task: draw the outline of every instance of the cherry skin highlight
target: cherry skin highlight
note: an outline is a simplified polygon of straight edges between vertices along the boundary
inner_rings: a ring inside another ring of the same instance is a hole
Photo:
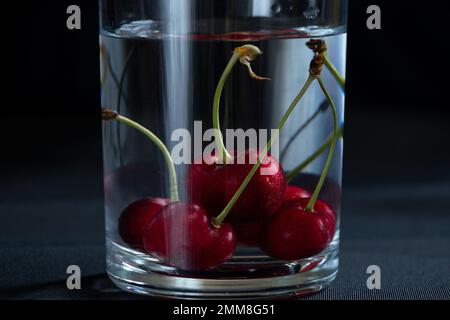
[[[201,161],[195,161],[189,167],[186,178],[186,185],[191,202],[196,203],[204,207],[211,217],[218,215],[225,206],[226,204],[223,195],[223,164],[216,164],[218,157],[213,154],[204,159],[202,157]]]
[[[312,212],[305,209],[310,199],[306,198],[302,199],[292,200],[284,203],[277,213],[266,221],[261,231],[260,245],[265,253],[274,258],[282,260],[297,260],[318,254],[323,251],[333,238],[335,230],[335,214],[333,210],[329,205],[318,199]]]
[[[160,259],[168,265],[187,270],[204,270],[219,265],[232,257],[236,246],[236,240],[234,232],[230,224],[224,223],[217,228],[213,227],[205,209],[198,205],[189,203],[175,202],[164,207],[146,226],[144,230],[144,246],[146,251],[150,254]]]
[[[312,194],[308,191],[304,189],[294,185],[288,185],[285,192],[284,196],[283,201],[284,202],[297,199],[310,198]]]
[[[275,158],[268,154],[260,165],[250,182],[233,207],[230,212],[229,218],[232,223],[240,224],[259,223],[265,218],[275,213],[282,203],[286,185],[285,177],[281,165]],[[223,176],[225,177],[224,192],[226,203],[233,197],[252,168],[258,156],[257,150],[247,150],[242,158],[245,163],[241,164],[243,161],[239,161],[239,155],[234,159],[234,163],[225,165],[223,169]]]
[[[146,198],[134,202],[131,204],[124,210],[119,219],[119,233],[123,241],[133,248],[141,250],[143,249],[143,230],[146,224],[164,207],[170,203],[170,199],[154,198]]]

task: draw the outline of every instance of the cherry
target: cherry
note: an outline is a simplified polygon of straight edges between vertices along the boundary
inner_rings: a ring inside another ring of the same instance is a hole
[[[286,185],[285,177],[281,165],[275,158],[268,154],[258,168],[247,187],[242,193],[230,212],[231,221],[242,224],[261,222],[263,218],[272,215],[281,205],[285,191]],[[223,169],[223,176],[227,178],[224,182],[225,203],[227,203],[234,195],[251,170],[258,156],[257,150],[247,150],[244,155],[245,159],[245,164],[239,164],[237,160],[239,156],[236,157],[234,164],[227,164]]]
[[[238,243],[245,246],[256,247],[259,245],[260,231],[264,223],[260,221],[255,223],[247,224],[235,224],[234,226],[236,234],[238,241]],[[302,188],[298,187],[294,185],[288,185],[286,188],[283,200],[283,203],[292,200],[306,198],[310,198],[312,193]]]
[[[317,80],[322,91],[330,104],[333,115],[333,133],[327,158],[321,174],[313,193],[310,198],[291,200],[284,203],[277,213],[266,221],[261,231],[260,246],[269,255],[275,258],[283,260],[296,260],[312,256],[322,252],[331,241],[334,235],[336,219],[334,211],[331,206],[317,199],[323,187],[332,162],[338,136],[338,114],[336,106],[323,81],[320,76],[325,58],[324,56],[325,52],[316,52],[310,66],[310,75],[304,88],[307,88],[313,80]]]
[[[234,66],[238,61],[247,68],[250,77],[256,80],[271,80],[268,78],[259,76],[252,71],[251,62],[263,53],[259,48],[253,45],[248,44],[234,49],[233,54],[223,72],[216,87],[213,103],[212,113],[213,117],[212,121],[216,145],[217,154],[225,164],[222,169],[218,180],[220,185],[224,188],[225,207],[220,212],[213,220],[214,226],[220,226],[229,213],[235,218],[233,222],[240,223],[245,223],[254,222],[262,216],[272,214],[280,206],[284,192],[285,186],[284,174],[279,163],[267,155],[268,163],[261,166],[256,160],[258,157],[258,152],[247,151],[243,154],[244,158],[249,158],[250,155],[254,155],[255,162],[243,161],[247,164],[238,164],[226,148],[223,139],[220,128],[220,101],[222,92],[226,81]],[[260,171],[271,169],[272,174],[263,176]],[[268,151],[267,145],[263,150]]]
[[[207,209],[208,213],[212,216],[219,214],[236,192],[251,169],[257,158],[258,154],[256,150],[246,150],[243,156],[244,164],[238,163],[239,155],[234,158],[233,163],[222,165],[214,164],[207,164],[205,160],[200,164],[192,164],[188,170],[187,181],[188,191],[192,202],[200,204]],[[273,157],[268,155],[265,160],[260,166],[244,192],[240,195],[239,199],[234,205],[230,212],[231,222],[241,223],[247,224],[255,222],[261,222],[260,218],[273,214],[279,207],[282,201],[286,184],[282,168],[278,161]],[[208,161],[210,163],[218,159],[213,154]]]
[[[265,223],[261,231],[261,237],[260,242],[261,248],[270,256],[282,260],[297,260],[315,255],[323,251],[333,238],[335,230],[335,214],[333,209],[323,201],[317,200],[312,211],[306,210],[308,204],[311,199],[305,198],[288,201],[283,204],[276,214]]]
[[[230,224],[224,223],[217,227],[212,226],[206,211],[200,205],[178,202],[166,206],[144,227],[144,247],[147,252],[162,260],[167,264],[176,267],[187,270],[202,270],[217,266],[232,257],[236,244],[236,240],[234,232]]]
[[[250,246],[257,246],[260,228],[264,217],[274,213],[278,208],[283,200],[285,184],[283,171],[279,163],[269,155],[265,162],[260,166],[247,187],[231,210],[230,222],[234,225],[239,244]],[[219,165],[214,163],[219,158],[213,155],[200,164],[194,164],[189,167],[187,178],[187,186],[191,201],[201,205],[206,208],[210,216],[215,216],[221,212],[240,186],[253,165],[251,161],[255,162],[258,155],[256,151],[247,151],[244,155],[245,164],[238,164],[239,155],[234,158],[234,164]]]
[[[284,196],[283,201],[284,202],[291,200],[307,198],[311,198],[311,193],[308,191],[304,189],[294,185],[288,185],[285,192]]]
[[[142,245],[147,252],[161,259],[169,265],[190,270],[206,269],[217,266],[232,257],[236,244],[235,234],[231,226],[225,223],[219,223],[207,216],[207,211],[198,205],[179,202],[177,176],[174,162],[169,151],[166,146],[155,134],[138,123],[109,109],[102,109],[102,120],[115,120],[134,128],[143,134],[160,149],[168,168],[170,188],[170,204],[163,202],[154,204],[154,199],[150,199],[146,202],[139,202],[126,209],[121,219],[119,229],[123,229],[121,233],[125,241],[137,245]],[[141,243],[139,239],[140,231],[142,232]],[[142,224],[146,225],[141,230]]]
[[[202,159],[201,163],[195,163],[201,161],[195,161],[189,167],[186,178],[186,184],[189,196],[191,201],[204,207],[210,216],[218,215],[225,205],[223,194],[223,184],[222,169],[224,165],[216,164],[218,157],[213,154],[210,154],[207,159]]]
[[[119,219],[119,233],[125,243],[136,249],[143,249],[143,230],[145,225],[164,207],[170,203],[171,200],[159,198],[146,198],[134,202],[131,204],[124,210]]]

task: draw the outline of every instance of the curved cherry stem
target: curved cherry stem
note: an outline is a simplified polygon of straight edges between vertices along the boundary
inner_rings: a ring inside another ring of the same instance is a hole
[[[305,94],[312,83],[315,79],[314,75],[310,75],[302,88],[299,93],[295,98],[283,116],[278,125],[274,135],[268,141],[263,150],[259,155],[256,162],[240,186],[221,213],[217,217],[213,218],[213,225],[217,227],[220,226],[235,204],[248,185],[255,174],[267,153],[270,149],[272,145],[274,139],[278,136],[279,132],[283,127],[296,106],[300,101]]]
[[[217,85],[214,97],[213,108],[213,127],[215,130],[215,138],[219,152],[221,156],[226,164],[232,157],[226,149],[223,141],[223,137],[220,128],[220,115],[219,111],[221,95],[227,78],[239,58],[238,54],[234,52],[223,73]]]
[[[133,128],[139,131],[154,143],[159,149],[162,153],[166,163],[168,167],[170,179],[170,198],[172,202],[179,201],[177,178],[175,167],[171,155],[169,151],[163,142],[152,132],[136,122],[126,117],[122,116],[116,112],[108,109],[102,109],[102,120],[115,120]]]
[[[312,50],[315,54],[323,59],[323,62],[327,68],[332,74],[338,82],[343,90],[345,90],[345,78],[341,75],[340,74],[335,67],[331,62],[327,56],[327,49],[328,51],[327,45],[325,41],[321,39],[310,39],[306,44],[308,48]]]
[[[346,81],[346,79],[342,76],[331,62],[325,53],[324,58],[324,63],[327,68],[332,74],[339,84],[343,90],[345,89]]]
[[[322,189],[330,167],[332,162],[338,135],[338,115],[336,106],[333,100],[325,86],[322,79],[319,74],[317,78],[321,89],[328,100],[330,104],[332,110],[333,116],[333,136],[331,142],[330,149],[325,165],[315,189],[305,209],[309,211],[313,211],[315,204]]]
[[[223,160],[225,164],[230,162],[233,158],[227,150],[225,146],[220,128],[220,111],[219,113],[221,96],[226,81],[234,66],[238,61],[242,64],[247,67],[250,76],[257,80],[270,80],[269,78],[261,77],[255,74],[252,69],[250,63],[253,60],[262,53],[256,46],[250,45],[245,45],[234,49],[233,54],[221,76],[215,91],[213,103],[213,126],[215,133],[215,140],[218,148],[220,160]]]
[[[330,135],[324,143],[313,153],[300,164],[286,174],[286,181],[289,183],[309,165],[317,159],[321,154],[327,150],[330,145],[332,141],[334,136],[334,132],[330,134]],[[338,131],[338,138],[341,138],[343,135],[343,127],[341,127]]]

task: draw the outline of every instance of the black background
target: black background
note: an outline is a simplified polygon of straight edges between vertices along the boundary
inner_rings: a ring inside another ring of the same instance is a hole
[[[395,180],[396,176],[403,179],[425,179],[439,173],[432,169],[450,162],[450,153],[445,150],[445,139],[448,135],[449,108],[446,99],[448,65],[445,61],[446,39],[444,33],[447,18],[445,11],[405,1],[350,1],[346,116],[347,120],[345,165],[347,183],[382,183]],[[3,152],[1,159],[3,177],[30,168],[34,170],[66,164],[69,158],[78,158],[78,148],[91,148],[84,155],[86,163],[100,171],[100,143],[98,57],[98,10],[96,1],[22,1],[4,13],[7,41],[2,50],[9,56],[4,62],[6,84],[1,111],[3,122],[1,128]],[[68,31],[65,25],[67,5],[77,3],[82,9],[82,31]],[[366,25],[366,9],[371,3],[382,6],[382,30],[367,30]],[[73,166],[74,171],[87,168]],[[417,170],[424,166],[427,170]]]
[[[1,205],[0,242],[2,246],[31,245],[71,243],[78,244],[89,243],[102,244],[104,240],[102,208],[85,223],[87,213],[82,210],[75,217],[60,203],[69,199],[82,208],[83,201],[89,202],[102,197],[101,122],[99,116],[98,12],[97,1],[89,0],[59,1],[20,1],[2,10],[3,28],[2,52],[7,54],[2,63],[2,96],[0,138],[2,145],[0,153],[0,199]],[[350,0],[347,81],[344,187],[348,195],[344,202],[344,209],[352,199],[352,190],[370,189],[387,190],[372,206],[390,205],[393,212],[419,204],[424,208],[431,207],[436,209],[431,213],[423,211],[431,220],[450,215],[449,202],[434,202],[429,192],[448,193],[449,189],[427,189],[428,185],[439,185],[450,180],[450,150],[448,140],[450,136],[448,90],[447,36],[445,32],[448,19],[447,12],[431,4],[406,1],[380,1]],[[66,9],[69,4],[78,4],[82,11],[82,30],[69,32],[66,27]],[[382,7],[382,30],[367,30],[366,25],[366,9],[372,3]],[[421,186],[428,196],[422,200],[420,190],[394,203],[389,202],[390,190],[412,185]],[[36,203],[48,205],[48,211],[32,212]],[[27,205],[28,211],[14,209],[16,205]],[[54,213],[61,211],[61,215],[55,222]],[[389,225],[389,218],[384,217],[383,223]]]

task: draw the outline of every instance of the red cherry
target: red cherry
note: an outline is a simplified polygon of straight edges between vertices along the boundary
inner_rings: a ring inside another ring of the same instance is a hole
[[[239,244],[246,246],[256,247],[259,245],[260,233],[263,223],[261,222],[256,222],[251,224],[238,224],[234,225],[237,238]],[[311,193],[305,189],[299,187],[294,185],[287,185],[283,199],[283,203],[289,201],[298,199],[309,198],[311,197]]]
[[[161,210],[144,229],[144,247],[147,252],[163,260],[166,264],[187,270],[202,270],[217,266],[232,257],[236,244],[235,234],[231,226],[224,222],[220,227],[216,228],[212,226],[205,210],[198,205],[178,202],[167,205]]]
[[[207,159],[202,159],[201,163],[193,163],[188,170],[186,180],[186,185],[191,202],[199,204],[204,207],[210,216],[217,216],[226,205],[223,195],[223,184],[222,169],[224,165],[220,165],[215,163],[218,159],[218,157],[214,155],[209,155]]]
[[[312,194],[308,191],[304,189],[294,185],[288,185],[285,192],[283,202],[284,202],[297,199],[310,198]]]
[[[334,179],[330,178],[326,178],[325,182],[322,189],[320,193],[321,200],[324,201],[331,206],[336,210],[340,207],[341,203],[341,199],[342,191],[340,185]],[[320,177],[316,175],[310,174],[301,174],[298,181],[301,181],[302,187],[308,190],[314,190],[317,184]]]
[[[261,222],[257,222],[249,224],[233,224],[236,234],[238,243],[244,246],[255,247],[259,246],[260,231],[262,227],[263,223]],[[293,185],[288,185],[286,188],[283,200],[283,203],[289,201],[297,199],[307,198],[311,197],[311,193],[304,189]]]
[[[119,219],[119,233],[125,243],[136,249],[143,249],[143,230],[145,225],[164,207],[170,203],[170,199],[154,198],[146,198],[137,201],[131,204],[124,210]]]
[[[323,201],[317,200],[313,212],[304,210],[310,200],[306,198],[302,199],[292,200],[284,203],[277,213],[266,222],[261,231],[261,248],[270,256],[282,260],[297,260],[315,255],[323,251],[333,238],[335,229],[335,214],[332,208]]]
[[[235,204],[230,212],[231,221],[241,224],[260,222],[266,217],[272,215],[281,205],[285,191],[286,185],[285,177],[280,163],[274,157],[267,155],[265,160],[261,164],[250,182]],[[257,150],[247,150],[244,155],[245,157],[245,164],[238,164],[239,154],[235,159],[234,164],[228,164],[223,167],[223,176],[226,177],[224,192],[225,192],[226,204],[233,197],[252,168],[258,156]]]

